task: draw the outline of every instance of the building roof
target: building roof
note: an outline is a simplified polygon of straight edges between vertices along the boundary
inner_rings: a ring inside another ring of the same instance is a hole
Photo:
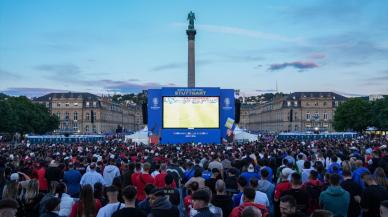
[[[348,99],[344,96],[337,94],[333,92],[296,92],[289,94],[287,97],[287,99],[293,99],[310,98],[322,98],[320,97],[326,98],[330,98],[328,97],[338,100],[344,100]]]
[[[101,98],[98,96],[90,93],[74,92],[68,92],[64,93],[53,93],[47,94],[43,96],[32,99],[35,101],[49,101],[53,99],[54,98],[79,98],[91,100],[98,100]]]

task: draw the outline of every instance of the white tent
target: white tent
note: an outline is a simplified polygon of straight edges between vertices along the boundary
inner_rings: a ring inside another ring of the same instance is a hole
[[[259,140],[258,139],[258,135],[250,133],[247,132],[237,126],[236,127],[234,131],[235,139],[235,141],[247,141],[251,142]]]
[[[133,142],[148,144],[149,140],[148,135],[148,128],[146,125],[146,127],[134,133],[135,134],[127,135],[125,137],[125,141],[131,140]]]

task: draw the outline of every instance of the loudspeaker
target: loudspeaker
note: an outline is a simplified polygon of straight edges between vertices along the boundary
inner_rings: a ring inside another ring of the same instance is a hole
[[[143,124],[147,124],[148,122],[148,114],[147,105],[148,104],[144,103],[142,105],[142,110]]]
[[[235,123],[237,123],[237,125],[240,121],[241,104],[241,103],[239,99],[236,99],[235,102]]]

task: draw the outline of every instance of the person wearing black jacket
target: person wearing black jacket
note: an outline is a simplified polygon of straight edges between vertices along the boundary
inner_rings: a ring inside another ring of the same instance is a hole
[[[118,210],[112,214],[112,217],[125,217],[129,216],[134,217],[146,217],[146,215],[144,211],[139,208],[136,208],[135,206],[137,191],[135,187],[131,186],[128,186],[124,188],[122,192],[123,198],[125,202],[125,207],[119,210]]]
[[[344,180],[341,184],[341,187],[345,190],[349,192],[350,196],[350,201],[348,211],[348,217],[357,217],[360,215],[361,209],[360,205],[362,190],[360,186],[355,182],[352,180],[352,176],[350,171],[348,170],[344,170],[343,173]]]
[[[172,204],[169,200],[169,199],[165,194],[163,189],[154,189],[151,193],[150,197],[151,207],[151,213],[147,216],[150,217],[179,217],[180,215],[178,208]]]
[[[180,202],[180,195],[178,190],[173,188],[172,186],[174,179],[172,175],[171,174],[167,174],[165,178],[165,188],[163,188],[164,194],[168,196],[169,197],[169,201],[175,206],[179,206]]]
[[[231,212],[233,208],[233,201],[230,196],[226,195],[225,190],[225,182],[221,179],[216,182],[215,187],[216,191],[216,195],[214,195],[212,199],[212,203],[213,205],[222,209],[223,216],[228,217]]]

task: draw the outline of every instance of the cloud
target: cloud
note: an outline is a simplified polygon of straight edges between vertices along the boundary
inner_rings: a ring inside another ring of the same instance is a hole
[[[56,89],[44,88],[38,88],[20,87],[12,87],[4,90],[4,93],[8,95],[17,96],[21,96],[21,95],[29,97],[35,97],[44,95],[49,93],[56,92],[67,92],[67,90]]]
[[[154,82],[136,83],[129,80],[127,81],[118,81],[107,79],[104,79],[100,80],[94,81],[94,83],[100,85],[109,91],[119,92],[123,93],[132,92],[139,92],[146,89],[159,88],[169,86],[177,86],[173,83],[163,84]]]
[[[316,63],[312,62],[306,62],[296,61],[294,62],[287,62],[279,64],[271,64],[268,70],[273,71],[280,70],[284,69],[288,67],[292,67],[300,70],[304,70],[318,67],[318,65]]]
[[[187,67],[187,61],[186,63],[182,62],[184,63],[171,63],[157,66],[151,69],[151,71],[163,71],[167,70],[182,69],[186,67]],[[211,60],[197,60],[196,63],[196,67],[207,65],[208,65],[214,62]]]
[[[0,80],[16,80],[21,78],[21,76],[17,74],[10,72],[6,70],[0,69]]]
[[[184,63],[172,63],[168,64],[157,66],[151,69],[151,71],[157,71],[170,70],[182,68],[187,64]]]
[[[43,64],[35,67],[36,70],[44,71],[49,73],[46,77],[51,80],[55,80],[56,81],[60,80],[65,81],[72,81],[72,82],[79,78],[81,71],[80,67],[74,64]]]
[[[322,59],[326,58],[326,55],[322,53],[311,53],[309,56],[309,58],[316,59]]]
[[[219,33],[231,35],[244,36],[242,37],[256,38],[266,40],[277,41],[281,42],[294,43],[303,43],[303,39],[299,38],[294,38],[281,35],[264,32],[255,30],[238,27],[228,26],[219,25],[203,24],[199,24],[195,26],[198,30],[202,30],[208,32]],[[180,27],[187,26],[187,24],[185,23],[174,23],[171,25]]]

